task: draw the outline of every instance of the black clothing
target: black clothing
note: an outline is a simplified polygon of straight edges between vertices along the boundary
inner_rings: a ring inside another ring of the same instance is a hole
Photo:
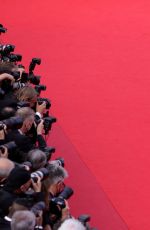
[[[19,134],[21,133],[17,130],[13,130],[9,132],[8,132],[7,136],[6,134],[5,142],[14,141],[15,141],[16,145],[17,145],[17,149],[15,153],[10,153],[8,157],[9,159],[18,163],[21,163],[25,161],[27,156],[27,154],[28,152],[36,147],[34,143],[33,145],[32,138],[23,134]],[[46,143],[42,135],[37,135],[36,137],[38,144],[39,149],[43,150],[46,146]]]
[[[16,168],[12,169],[8,177],[7,178],[6,184],[5,182],[3,189],[6,191],[11,192],[12,192],[19,188],[23,185],[27,183],[31,178],[30,172],[28,171],[24,168],[20,167],[14,167]]]
[[[11,230],[11,221],[6,220],[6,219],[1,217],[0,220],[0,229],[3,230]]]
[[[29,150],[30,151],[33,147],[34,149],[34,147],[29,137],[26,136],[21,134],[20,133],[18,130],[13,130],[9,132],[8,131],[8,135],[7,133],[5,140],[6,138],[6,142],[15,141],[16,145],[17,145],[17,149],[15,153],[11,154],[9,154],[8,158],[13,161],[18,162],[16,163],[21,163],[25,161],[26,156]]]
[[[44,201],[44,197],[42,192],[35,192],[31,195],[30,196],[24,193],[18,194],[14,194],[16,193],[6,191],[3,189],[4,190],[0,190],[0,217],[2,217],[7,216],[9,212],[9,208],[12,204],[17,198],[23,198],[27,199],[27,205],[29,201],[31,204],[31,199],[34,204],[41,201]]]
[[[8,215],[9,211],[9,208],[12,204],[14,200],[18,198],[18,196],[16,194],[10,193],[4,190],[1,190],[0,193],[0,217],[4,217],[4,216]]]

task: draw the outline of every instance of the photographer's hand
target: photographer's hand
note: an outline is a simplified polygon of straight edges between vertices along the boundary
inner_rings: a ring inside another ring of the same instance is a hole
[[[5,131],[4,130],[0,130],[0,140],[4,140],[5,138]]]
[[[37,135],[42,135],[44,127],[43,122],[45,121],[41,120],[37,127]]]
[[[42,226],[43,222],[43,211],[39,211],[38,216],[36,216],[36,225],[38,226]]]
[[[41,186],[42,186],[40,177],[36,177],[38,178],[37,182],[33,182],[35,181],[32,179],[32,183],[33,189],[35,192],[41,192]]]
[[[63,220],[70,218],[69,206],[67,201],[65,200],[66,207],[62,209],[62,214],[61,221],[65,221]]]
[[[26,71],[25,70],[23,67],[18,67],[18,71],[20,72],[20,79],[22,77],[22,73]]]
[[[6,79],[11,81],[13,83],[15,80],[13,76],[7,73],[2,73],[4,74],[0,74],[0,82]]]
[[[4,151],[0,150],[0,157],[4,158],[8,158],[8,149],[4,146],[3,145],[3,150]]]
[[[43,103],[39,105],[37,101],[36,110],[36,112],[38,112],[42,115],[44,112],[46,108],[46,102],[44,101]]]

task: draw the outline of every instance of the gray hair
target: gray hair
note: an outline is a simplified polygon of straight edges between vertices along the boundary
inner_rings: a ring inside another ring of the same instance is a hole
[[[64,180],[67,176],[68,178],[68,171],[67,173],[66,169],[59,165],[54,161],[52,162],[50,162],[47,167],[47,168],[49,172],[49,177],[45,180],[42,182],[47,186],[58,183],[58,182]]]
[[[64,221],[58,229],[59,230],[86,230],[86,228],[81,224],[82,223],[77,220],[78,219],[71,218],[72,219],[68,219]]]
[[[34,150],[29,151],[27,157],[27,161],[31,162],[33,170],[36,170],[41,168],[44,167],[47,161],[46,154],[42,151],[38,149],[34,149]]]
[[[0,179],[5,178],[7,178],[11,171],[14,167],[14,163],[8,159],[4,158],[0,158]]]
[[[16,116],[18,116],[22,118],[23,120],[23,121],[27,119],[25,118],[34,117],[35,113],[30,107],[23,107],[19,109],[18,109],[16,113]]]
[[[34,230],[35,225],[36,221],[35,215],[30,211],[16,211],[12,217],[11,226],[11,230]]]

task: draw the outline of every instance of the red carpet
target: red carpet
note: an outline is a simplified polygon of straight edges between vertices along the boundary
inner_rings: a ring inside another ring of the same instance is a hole
[[[150,70],[149,66],[150,58],[150,2],[146,0],[127,0],[123,2],[118,0],[95,1],[78,1],[72,2],[67,0],[63,1],[33,1],[29,4],[25,1],[12,1],[4,0],[1,6],[1,22],[9,28],[8,33],[2,37],[2,41],[17,44],[16,52],[24,54],[24,63],[27,64],[32,57],[41,57],[43,62],[41,66],[37,68],[37,73],[43,74],[42,83],[46,83],[49,89],[46,93],[53,101],[52,112],[59,118],[59,124],[79,153],[80,159],[85,163],[92,174],[93,182],[97,179],[99,189],[94,189],[92,197],[102,188],[117,211],[131,230],[150,230],[150,224],[149,216],[150,210],[150,185],[149,181],[150,175],[150,143],[149,139],[150,127]],[[97,213],[97,217],[93,216],[96,225],[102,229],[110,229],[110,226],[106,227],[113,215],[108,207],[109,218],[98,218],[100,205],[91,207],[91,213]],[[80,179],[80,174],[84,174],[85,168],[77,171]],[[120,222],[125,226],[118,215],[115,223]],[[85,187],[89,182],[89,178],[85,176]],[[85,202],[84,197],[78,198],[80,203]],[[117,230],[124,229],[124,227],[111,228]],[[71,158],[69,163],[73,167]],[[78,187],[77,179],[74,183]],[[105,196],[104,203],[108,201]],[[75,174],[71,171],[71,176]]]

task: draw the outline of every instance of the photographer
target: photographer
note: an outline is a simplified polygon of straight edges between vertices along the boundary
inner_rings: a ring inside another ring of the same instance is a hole
[[[31,176],[29,171],[22,167],[15,167],[10,173],[5,184],[4,185],[3,189],[0,192],[0,216],[3,216],[1,217],[8,215],[9,211],[9,208],[12,204],[17,198],[28,198],[28,196],[26,193],[31,186],[32,185],[34,191],[32,194],[32,198],[34,199],[34,203],[35,202],[43,201],[43,193],[41,193],[41,181],[39,177],[36,179],[38,179],[35,183],[31,178]]]
[[[9,207],[9,212],[7,216],[1,217],[0,218],[0,229],[7,230],[11,230],[11,222],[13,214],[17,211],[28,210],[27,203],[23,198],[18,198],[11,204],[13,205]]]
[[[34,148],[35,148],[35,146],[32,141],[32,140],[28,135],[27,137],[27,133],[31,128],[34,123],[34,117],[35,113],[34,112],[31,108],[27,107],[24,107],[17,110],[16,116],[21,118],[23,120],[23,124],[21,128],[9,131],[6,136],[6,141],[8,142],[14,140],[17,145],[18,152],[17,150],[16,153],[17,154],[11,154],[9,155],[9,159],[10,159],[19,163],[20,163],[26,160],[26,158],[27,152]],[[38,124],[37,129],[37,141],[40,147],[42,148],[44,145],[44,148],[46,144],[44,140],[42,135],[43,129],[43,121],[42,121]]]
[[[67,200],[73,195],[73,189],[65,185],[64,181],[69,174],[64,167],[64,158],[57,158],[55,161],[50,159],[55,150],[54,146],[47,146],[46,140],[53,124],[58,120],[49,114],[49,110],[51,106],[50,98],[40,97],[41,92],[47,89],[46,85],[40,84],[41,76],[34,74],[35,66],[41,64],[41,58],[33,58],[26,73],[23,64],[18,64],[22,59],[22,55],[13,53],[16,46],[10,44],[0,45],[0,132],[0,229],[7,230],[37,230],[41,229],[48,230],[64,229],[85,230],[84,226],[89,226],[85,224],[89,219],[88,215],[83,215],[79,220],[83,225],[76,220],[71,218],[68,202]],[[0,24],[0,33],[7,30]]]
[[[8,158],[19,163],[23,162],[25,158],[26,153],[33,148],[33,145],[29,137],[26,136],[26,133],[31,127],[34,122],[34,111],[31,109],[27,107],[25,107],[18,110],[16,115],[19,117],[21,117],[23,119],[23,123],[22,127],[18,130],[19,129],[15,129],[10,131],[6,134],[6,142],[12,141],[16,141],[15,142],[17,146],[18,152],[17,150],[16,154],[10,154]]]
[[[69,208],[67,204],[62,210],[61,207],[60,207],[56,205],[52,205],[51,200],[51,199],[56,197],[63,191],[64,187],[65,187],[64,182],[65,179],[68,175],[67,171],[61,166],[60,166],[56,163],[49,163],[47,167],[49,174],[48,178],[43,181],[43,189],[45,199],[46,209],[44,213],[44,225],[48,227],[48,226],[53,227],[54,224],[59,220],[63,220],[69,216]]]

